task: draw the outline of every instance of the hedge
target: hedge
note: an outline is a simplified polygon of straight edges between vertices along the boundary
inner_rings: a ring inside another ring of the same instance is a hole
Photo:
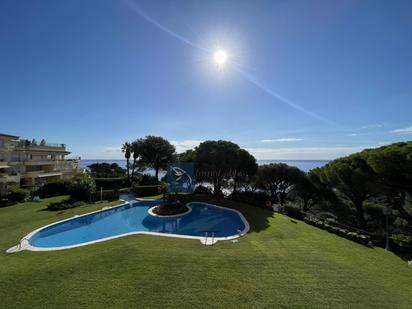
[[[115,200],[119,199],[119,191],[117,190],[103,190],[102,193],[102,200]],[[101,192],[99,191],[97,191],[92,194],[92,200],[95,201],[100,201],[101,199]]]
[[[302,220],[303,220],[305,216],[299,208],[288,205],[284,206],[284,211],[286,215],[295,219]]]
[[[395,234],[390,237],[389,242],[390,240],[390,249],[398,252],[408,253],[412,252],[412,236],[403,234]]]
[[[15,187],[10,189],[7,195],[8,200],[16,202],[23,202],[30,197],[30,190]]]
[[[38,194],[39,194],[41,198],[45,198],[64,195],[69,195],[70,181],[66,180],[61,180],[59,181],[47,183],[42,186],[38,189]]]
[[[331,224],[324,220],[312,217],[305,217],[304,220],[305,223],[315,226],[319,228],[324,229],[329,232],[353,241],[354,241],[363,245],[371,247],[372,246],[371,237],[368,235],[350,231],[350,230],[331,225]]]
[[[94,178],[96,183],[97,190],[101,190],[100,189],[102,186],[103,190],[118,190],[124,187],[126,183],[126,178]]]
[[[138,197],[150,196],[154,196],[159,194],[159,190],[157,185],[155,186],[142,186],[135,185],[132,189],[133,193]]]

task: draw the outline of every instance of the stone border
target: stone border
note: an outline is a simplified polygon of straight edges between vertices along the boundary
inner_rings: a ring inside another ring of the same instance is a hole
[[[88,245],[114,239],[131,235],[136,235],[140,234],[179,238],[188,239],[198,239],[203,245],[212,245],[222,240],[229,240],[238,238],[246,234],[251,229],[249,224],[241,212],[237,210],[212,204],[200,202],[191,202],[185,205],[192,209],[191,204],[201,204],[224,209],[237,213],[241,219],[245,226],[245,228],[237,234],[225,237],[206,237],[174,234],[153,232],[141,231],[131,232],[113,236],[100,239],[79,244],[59,247],[36,247],[31,245],[29,241],[32,236],[38,232],[48,227],[67,221],[95,213],[102,212],[115,208],[121,207],[129,204],[130,201],[120,200],[124,203],[118,205],[109,207],[105,209],[92,212],[81,215],[76,215],[70,218],[66,219],[44,226],[33,231],[20,240],[19,244],[8,249],[5,253],[13,253],[25,250],[32,251],[51,251],[64,250]],[[153,199],[140,199],[136,198],[137,201],[149,201]]]
[[[148,211],[149,215],[160,218],[173,218],[183,216],[188,214],[191,213],[192,209],[192,208],[187,205],[185,205],[188,209],[188,210],[182,213],[173,215],[159,215],[153,212],[153,209],[161,205],[157,205],[148,209]]]

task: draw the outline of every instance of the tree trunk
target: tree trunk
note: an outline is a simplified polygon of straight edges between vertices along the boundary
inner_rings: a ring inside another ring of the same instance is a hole
[[[308,207],[310,199],[308,198],[303,198],[303,212],[307,213],[306,212],[308,211]]]
[[[131,179],[133,180],[135,172],[136,160],[135,158],[133,161],[132,170]]]
[[[238,181],[234,180],[233,187],[233,193],[236,193],[237,191],[237,182]]]
[[[358,223],[361,228],[363,228],[367,225],[366,224],[364,216],[363,204],[363,200],[361,201],[355,201],[354,204],[356,209],[357,215]]]
[[[156,182],[159,183],[158,175],[159,173],[159,168],[157,165],[155,168],[155,174]]]
[[[220,195],[221,191],[221,183],[219,179],[214,179],[213,182],[213,194],[216,196]]]
[[[131,184],[130,177],[130,169],[129,171],[130,163],[129,158],[125,159],[127,160],[127,167],[126,165],[127,173],[128,182],[129,186]]]
[[[284,192],[279,192],[279,199],[278,197],[281,206],[284,206],[284,202],[285,194]]]
[[[272,184],[271,186],[270,184],[269,189],[271,196],[271,198],[272,202],[277,204],[278,200],[276,193],[276,190],[274,186]]]

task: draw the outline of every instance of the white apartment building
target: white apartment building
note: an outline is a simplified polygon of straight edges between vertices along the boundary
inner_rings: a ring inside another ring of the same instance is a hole
[[[17,136],[0,133],[0,196],[4,196],[7,192],[7,186],[32,186],[67,178],[82,172],[79,166],[80,159],[64,159],[70,152],[66,151],[66,144],[47,144],[43,139],[41,143],[34,143],[25,139],[21,139]]]

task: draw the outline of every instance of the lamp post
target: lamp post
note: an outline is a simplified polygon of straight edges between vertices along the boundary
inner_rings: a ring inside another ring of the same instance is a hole
[[[385,250],[389,250],[389,217],[391,212],[391,208],[387,206],[386,205],[383,209],[383,214],[384,214],[386,218],[385,217],[386,225],[386,237]]]

